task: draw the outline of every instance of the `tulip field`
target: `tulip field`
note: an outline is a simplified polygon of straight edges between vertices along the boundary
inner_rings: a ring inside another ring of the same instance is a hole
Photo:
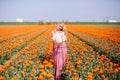
[[[64,70],[61,74],[61,80],[120,80],[120,28],[110,27],[99,27],[98,25],[94,26],[88,26],[82,25],[84,26],[74,25],[66,25],[67,29],[67,37],[68,41],[66,42],[68,50],[67,57]],[[52,37],[51,32],[55,29],[55,25],[36,25],[28,26],[30,25],[23,26],[25,25],[19,26],[21,25],[17,26],[0,27],[0,80],[54,80],[54,68],[53,64],[54,62],[52,56],[52,52],[53,46],[51,38]]]

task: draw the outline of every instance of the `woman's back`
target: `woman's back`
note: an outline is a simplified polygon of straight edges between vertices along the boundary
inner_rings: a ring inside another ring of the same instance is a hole
[[[64,32],[62,31],[52,31],[52,35],[53,35],[52,39],[54,43],[58,43],[59,44],[64,43],[67,39]]]

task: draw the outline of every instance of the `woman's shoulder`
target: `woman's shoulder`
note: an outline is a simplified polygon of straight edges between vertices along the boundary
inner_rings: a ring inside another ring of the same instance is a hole
[[[52,33],[55,33],[56,31],[57,30],[53,30]]]
[[[52,32],[53,35],[60,33],[58,31],[54,30]]]
[[[55,33],[53,29],[52,34],[53,36]]]
[[[51,32],[54,33],[54,30]]]
[[[65,32],[63,31],[60,33],[65,34]]]

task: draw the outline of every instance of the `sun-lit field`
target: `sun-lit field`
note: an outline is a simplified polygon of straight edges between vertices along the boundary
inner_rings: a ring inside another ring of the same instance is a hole
[[[67,37],[68,39],[67,44],[68,50],[66,64],[64,71],[61,75],[62,76],[62,80],[119,80],[120,78],[119,74],[120,70],[120,28],[106,27],[91,26],[87,26],[67,25]],[[53,64],[54,62],[52,58],[52,46],[53,46],[51,38],[51,31],[55,29],[55,25],[36,25],[32,26],[22,26],[0,27],[0,80],[52,80],[54,79],[53,70]]]

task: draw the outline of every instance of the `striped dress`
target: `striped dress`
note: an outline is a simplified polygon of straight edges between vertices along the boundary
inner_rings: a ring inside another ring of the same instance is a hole
[[[62,71],[65,65],[66,56],[67,52],[67,47],[65,42],[64,42],[60,45],[57,44],[53,42],[53,52],[54,66],[54,76],[55,80],[60,80],[61,71]]]

